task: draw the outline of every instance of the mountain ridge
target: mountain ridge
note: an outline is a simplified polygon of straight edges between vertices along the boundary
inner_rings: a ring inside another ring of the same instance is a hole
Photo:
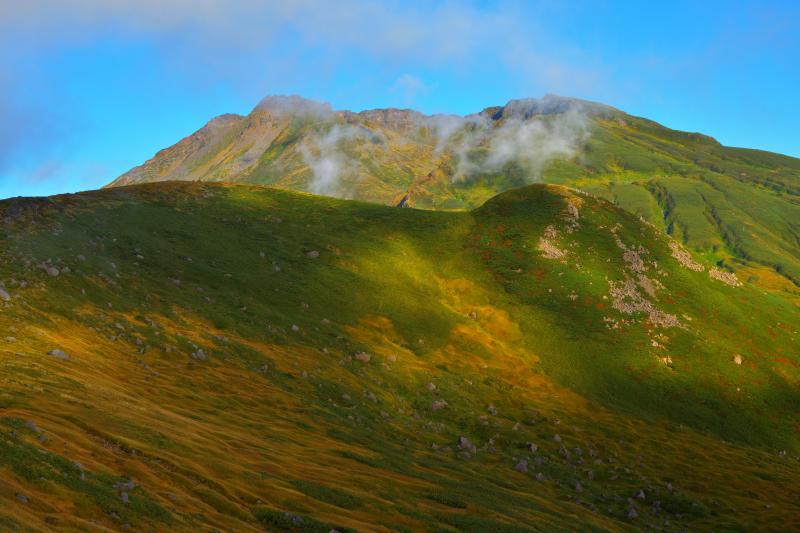
[[[663,229],[691,249],[759,284],[800,297],[800,228],[790,221],[800,219],[800,160],[769,152],[724,146],[705,134],[676,131],[602,104],[551,95],[538,99],[519,99],[469,115],[425,115],[410,109],[376,109],[357,112],[335,110],[329,105],[294,96],[266,97],[246,116],[224,115],[112,182],[109,186],[173,179],[261,184],[392,205],[401,204],[433,209],[472,209],[500,192],[538,181],[569,185],[611,201]]]

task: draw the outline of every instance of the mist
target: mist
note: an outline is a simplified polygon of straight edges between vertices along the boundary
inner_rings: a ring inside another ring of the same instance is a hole
[[[313,193],[331,196],[342,196],[342,190],[341,177],[347,173],[353,173],[357,171],[355,163],[342,149],[342,144],[347,140],[357,138],[366,138],[367,134],[363,129],[349,125],[334,124],[328,132],[302,145],[300,150],[304,163],[312,170],[312,177],[307,189]]]
[[[434,152],[437,156],[448,151],[456,160],[456,169],[453,180],[467,180],[479,174],[501,171],[507,164],[516,163],[526,172],[526,181],[533,182],[540,179],[543,168],[554,159],[568,159],[577,155],[590,136],[589,115],[599,112],[597,108],[589,109],[581,102],[549,95],[540,99],[513,100],[503,107],[499,118],[483,113],[463,117],[448,115],[424,117],[425,125],[433,131],[436,141]]]

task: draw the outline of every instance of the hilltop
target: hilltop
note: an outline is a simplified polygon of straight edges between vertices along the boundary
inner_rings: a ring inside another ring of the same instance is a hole
[[[592,194],[559,185],[533,185],[505,192],[468,211],[403,209],[251,185],[168,182],[109,188],[75,195],[0,201],[0,306],[0,528],[6,531],[201,530],[389,531],[666,530],[784,530],[798,527],[800,470],[798,336],[800,309],[779,295],[764,291],[665,235],[661,228]]]
[[[514,100],[464,117],[451,115],[425,115],[409,109],[380,109],[358,112],[333,110],[329,105],[297,97],[267,97],[246,116],[224,115],[213,119],[203,128],[116,179],[112,186],[168,180],[208,181],[258,184],[392,205],[406,199],[407,205],[436,209],[474,209],[499,192],[538,182],[569,185],[602,197],[649,222],[709,260],[764,288],[800,296],[800,230],[793,221],[800,220],[800,160],[767,152],[722,146],[713,138],[697,133],[679,132],[602,104],[551,95],[542,98]]]

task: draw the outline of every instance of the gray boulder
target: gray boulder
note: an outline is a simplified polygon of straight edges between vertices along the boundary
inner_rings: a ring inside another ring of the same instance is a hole
[[[69,355],[62,350],[60,349],[53,349],[49,351],[48,350],[48,355],[55,357],[59,359],[66,360],[70,359]]]

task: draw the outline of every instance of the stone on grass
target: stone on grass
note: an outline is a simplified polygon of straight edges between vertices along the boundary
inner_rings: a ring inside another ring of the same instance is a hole
[[[49,351],[48,350],[48,355],[58,358],[58,359],[67,360],[70,358],[68,354],[66,354],[63,350],[59,349],[53,349]]]
[[[431,407],[432,410],[437,411],[444,408],[448,405],[446,401],[444,400],[436,400],[432,402]]]
[[[370,354],[367,353],[362,351],[363,352],[357,352],[354,356],[355,359],[362,362],[369,362],[371,358]]]
[[[0,299],[2,299],[4,301],[9,301],[11,297],[10,298],[10,294],[5,290],[6,289],[0,288]]]
[[[527,460],[521,460],[514,466],[515,470],[521,473],[527,473],[528,469],[528,464]]]
[[[458,439],[457,444],[458,448],[464,451],[475,453],[477,450],[476,446],[467,438],[461,435]]]

